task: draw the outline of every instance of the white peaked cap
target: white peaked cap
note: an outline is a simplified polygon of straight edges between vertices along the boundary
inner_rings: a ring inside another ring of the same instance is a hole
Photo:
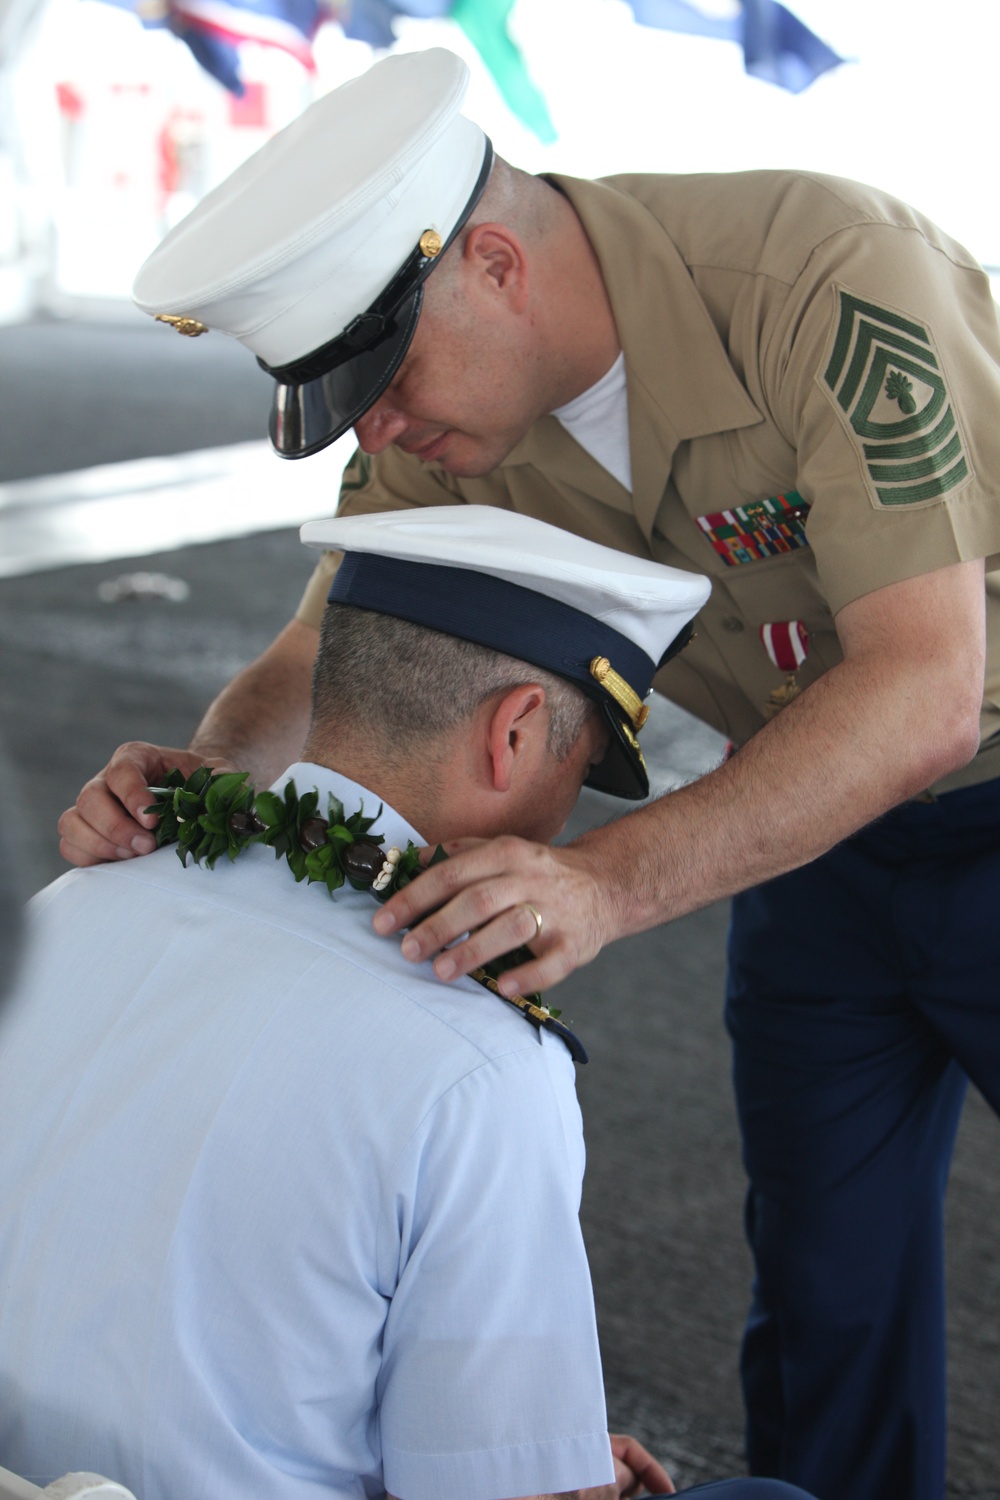
[[[573,682],[602,706],[615,738],[608,757],[590,778],[590,784],[632,798],[648,795],[648,780],[636,738],[645,716],[642,706],[657,668],[688,640],[690,621],[710,596],[709,579],[596,544],[533,518],[494,507],[453,505],[419,508],[306,523],[300,538],[308,546],[343,551],[348,555],[331,588],[331,600],[396,615],[528,661]]]
[[[300,380],[292,367],[339,339],[373,305],[416,252],[426,231],[434,231],[443,246],[468,214],[483,187],[493,153],[481,128],[458,114],[469,78],[467,66],[448,50],[437,48],[417,53],[393,54],[317,101],[208,194],[168,235],[140,268],[133,287],[134,301],[146,313],[190,320],[185,330],[214,329],[235,337],[277,373],[279,386],[307,386],[320,378],[309,369]],[[409,327],[379,341],[380,355],[367,361],[360,389],[332,392],[330,424],[344,429],[380,395],[391,374],[374,393],[387,361],[397,368],[417,322],[419,298]],[[275,444],[287,457],[317,450],[317,421],[306,422],[305,442],[298,431]],[[437,249],[417,267],[407,293],[414,293],[436,261]],[[333,362],[349,367],[354,354],[337,350]]]

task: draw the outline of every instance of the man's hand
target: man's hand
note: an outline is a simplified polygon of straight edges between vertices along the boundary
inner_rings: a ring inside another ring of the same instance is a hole
[[[59,820],[60,854],[71,863],[83,867],[150,853],[156,847],[154,833],[157,819],[143,811],[152,801],[148,788],[177,766],[186,776],[205,763],[219,770],[235,769],[219,758],[207,760],[197,753],[139,742],[130,742],[117,749],[106,767],[83,787],[74,806],[66,810]]]
[[[618,1500],[630,1500],[646,1491],[652,1494],[675,1494],[675,1487],[668,1473],[635,1438],[625,1435],[610,1434],[610,1439],[615,1469]]]
[[[401,950],[414,963],[433,958],[439,979],[453,979],[523,943],[529,945],[537,960],[507,972],[498,983],[505,994],[550,988],[615,939],[648,929],[802,865],[971,758],[977,746],[985,651],[983,562],[957,564],[875,591],[844,607],[835,618],[845,659],[818,679],[727,762],[698,781],[557,849],[507,837],[485,841],[459,840],[445,846],[452,858],[433,867],[385,904],[372,924],[384,936],[410,928]],[[543,920],[539,931],[531,907]]]
[[[257,789],[267,787],[300,754],[309,723],[310,678],[318,642],[318,631],[296,619],[290,622],[266,651],[227,685],[210,706],[187,751],[131,741],[117,749],[107,767],[84,786],[74,806],[59,819],[60,852],[70,863],[83,866],[150,853],[156,845],[151,833],[157,821],[142,811],[151,801],[147,788],[175,766],[188,775],[203,764],[218,770],[246,770]]]
[[[547,989],[593,958],[604,944],[618,935],[600,864],[580,845],[556,848],[509,836],[490,840],[460,839],[443,845],[450,858],[433,866],[389,900],[373,919],[375,931],[388,936],[426,917],[402,942],[402,956],[416,963],[438,954],[434,967],[439,979],[450,980],[525,943],[535,955],[535,962],[507,971],[498,982],[504,993],[515,994]],[[533,910],[539,913],[543,925],[539,931]],[[469,935],[453,947],[446,946],[464,934]]]

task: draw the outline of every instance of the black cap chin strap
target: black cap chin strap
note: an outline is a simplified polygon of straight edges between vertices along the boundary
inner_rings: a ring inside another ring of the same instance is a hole
[[[424,231],[417,246],[368,309],[354,318],[350,324],[332,340],[298,360],[282,366],[272,366],[258,356],[258,365],[282,385],[303,385],[320,378],[360,354],[377,347],[396,330],[395,313],[425,281],[441,257],[467,222],[486,187],[495,159],[492,142],[486,137],[483,163],[471,194],[447,240],[443,242],[434,231]]]

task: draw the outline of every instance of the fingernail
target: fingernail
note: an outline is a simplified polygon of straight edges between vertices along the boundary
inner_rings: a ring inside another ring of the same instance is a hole
[[[518,993],[518,989],[517,984],[510,982],[505,976],[498,979],[497,984],[501,992],[505,997],[510,998]]]
[[[146,835],[138,835],[131,840],[131,849],[135,854],[145,855],[153,852],[156,847],[156,842],[153,837]]]
[[[393,914],[387,911],[379,911],[373,919],[373,927],[375,931],[383,935],[391,933],[395,927],[396,923]]]
[[[134,857],[133,850],[121,847],[116,847],[115,852],[116,857],[120,860],[130,859]]]
[[[457,966],[454,960],[448,956],[442,955],[434,964],[435,972],[439,978],[446,980],[454,976],[457,971]]]
[[[419,956],[419,945],[414,937],[408,935],[403,941],[401,945],[401,952],[403,957],[408,960],[416,960]]]

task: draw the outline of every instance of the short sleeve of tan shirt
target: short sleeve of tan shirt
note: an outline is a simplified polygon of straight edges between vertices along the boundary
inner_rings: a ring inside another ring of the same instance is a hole
[[[760,353],[776,419],[798,456],[797,490],[811,505],[807,531],[825,598],[832,611],[875,589],[960,561],[985,556],[988,569],[997,566],[1000,540],[1000,339],[987,277],[943,235],[930,240],[920,228],[872,222],[839,232],[815,248]]]

